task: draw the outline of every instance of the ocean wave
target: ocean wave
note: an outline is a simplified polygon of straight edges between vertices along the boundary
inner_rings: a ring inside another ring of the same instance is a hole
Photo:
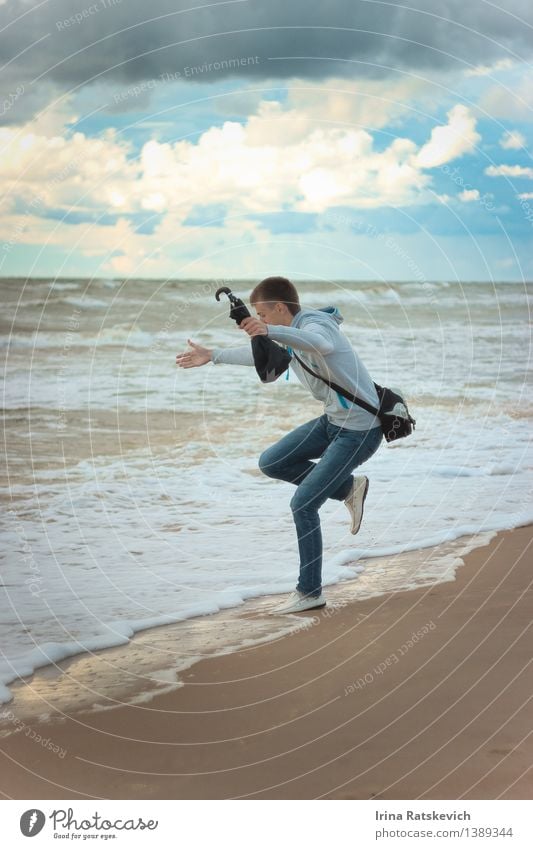
[[[45,297],[32,298],[20,301],[18,300],[5,303],[5,306],[9,306],[18,311],[26,308],[33,307],[45,306],[49,312],[55,307],[62,305],[74,306],[84,310],[107,308],[111,306],[110,302],[84,295],[78,297],[68,296],[52,297],[49,295]],[[145,304],[145,301],[140,302]]]
[[[50,282],[50,291],[60,291],[77,290],[82,286],[87,284],[82,280],[78,282],[54,281]]]
[[[109,302],[99,299],[84,295],[80,297],[68,297],[64,299],[59,299],[65,301],[63,302],[83,309],[104,308],[110,306]]]
[[[28,348],[32,349],[49,348],[63,348],[67,340],[67,334],[69,348],[81,347],[86,348],[97,348],[109,346],[115,346],[137,348],[147,348],[154,343],[157,334],[135,327],[127,326],[115,326],[89,334],[78,331],[69,331],[67,327],[60,332],[36,332],[29,334],[15,334],[0,336],[0,348]]]

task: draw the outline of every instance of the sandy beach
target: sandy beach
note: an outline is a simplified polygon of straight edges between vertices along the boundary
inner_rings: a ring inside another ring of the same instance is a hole
[[[183,686],[145,701],[98,712],[64,711],[63,718],[29,724],[2,740],[2,796],[17,799],[186,799],[244,798],[265,799],[530,799],[533,795],[531,590],[531,525],[497,534],[490,543],[467,554],[454,582],[343,604],[341,587],[330,588],[331,604],[324,610],[297,615],[310,623],[303,629],[254,647],[200,661],[180,675]],[[248,604],[248,616],[264,617],[264,608]],[[17,714],[17,697],[3,708]],[[74,669],[75,658],[63,667]]]

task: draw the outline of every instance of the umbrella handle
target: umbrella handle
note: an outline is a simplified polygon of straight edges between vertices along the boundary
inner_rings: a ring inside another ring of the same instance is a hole
[[[250,313],[242,300],[234,295],[228,287],[220,287],[215,294],[215,296],[218,302],[222,293],[227,294],[231,304],[230,319],[234,319],[239,326],[244,318],[250,317]]]
[[[216,300],[220,302],[220,295],[223,293],[229,295],[227,296],[231,295],[231,291],[229,287],[225,286],[218,288],[215,294]]]

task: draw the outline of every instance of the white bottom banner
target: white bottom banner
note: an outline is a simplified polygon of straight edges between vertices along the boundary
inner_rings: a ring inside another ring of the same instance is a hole
[[[35,838],[34,848],[56,846],[64,841],[98,845],[155,847],[160,845],[210,847],[215,845],[272,849],[272,844],[285,847],[291,841],[308,849],[330,845],[336,838],[343,847],[430,847],[443,846],[502,847],[526,849],[533,847],[533,827],[530,814],[530,800],[477,800],[464,802],[449,800],[424,801],[394,800],[304,801],[182,800],[24,801],[4,800],[0,806],[2,844],[7,847],[28,846],[28,838]]]

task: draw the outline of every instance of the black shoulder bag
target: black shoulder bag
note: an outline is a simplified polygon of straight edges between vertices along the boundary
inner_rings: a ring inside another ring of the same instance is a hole
[[[383,434],[388,443],[404,437],[410,435],[415,428],[416,422],[410,415],[405,401],[402,396],[387,388],[374,383],[379,399],[379,409],[376,408],[332,382],[312,371],[293,351],[293,355],[305,370],[315,377],[321,380],[346,398],[379,418]]]

